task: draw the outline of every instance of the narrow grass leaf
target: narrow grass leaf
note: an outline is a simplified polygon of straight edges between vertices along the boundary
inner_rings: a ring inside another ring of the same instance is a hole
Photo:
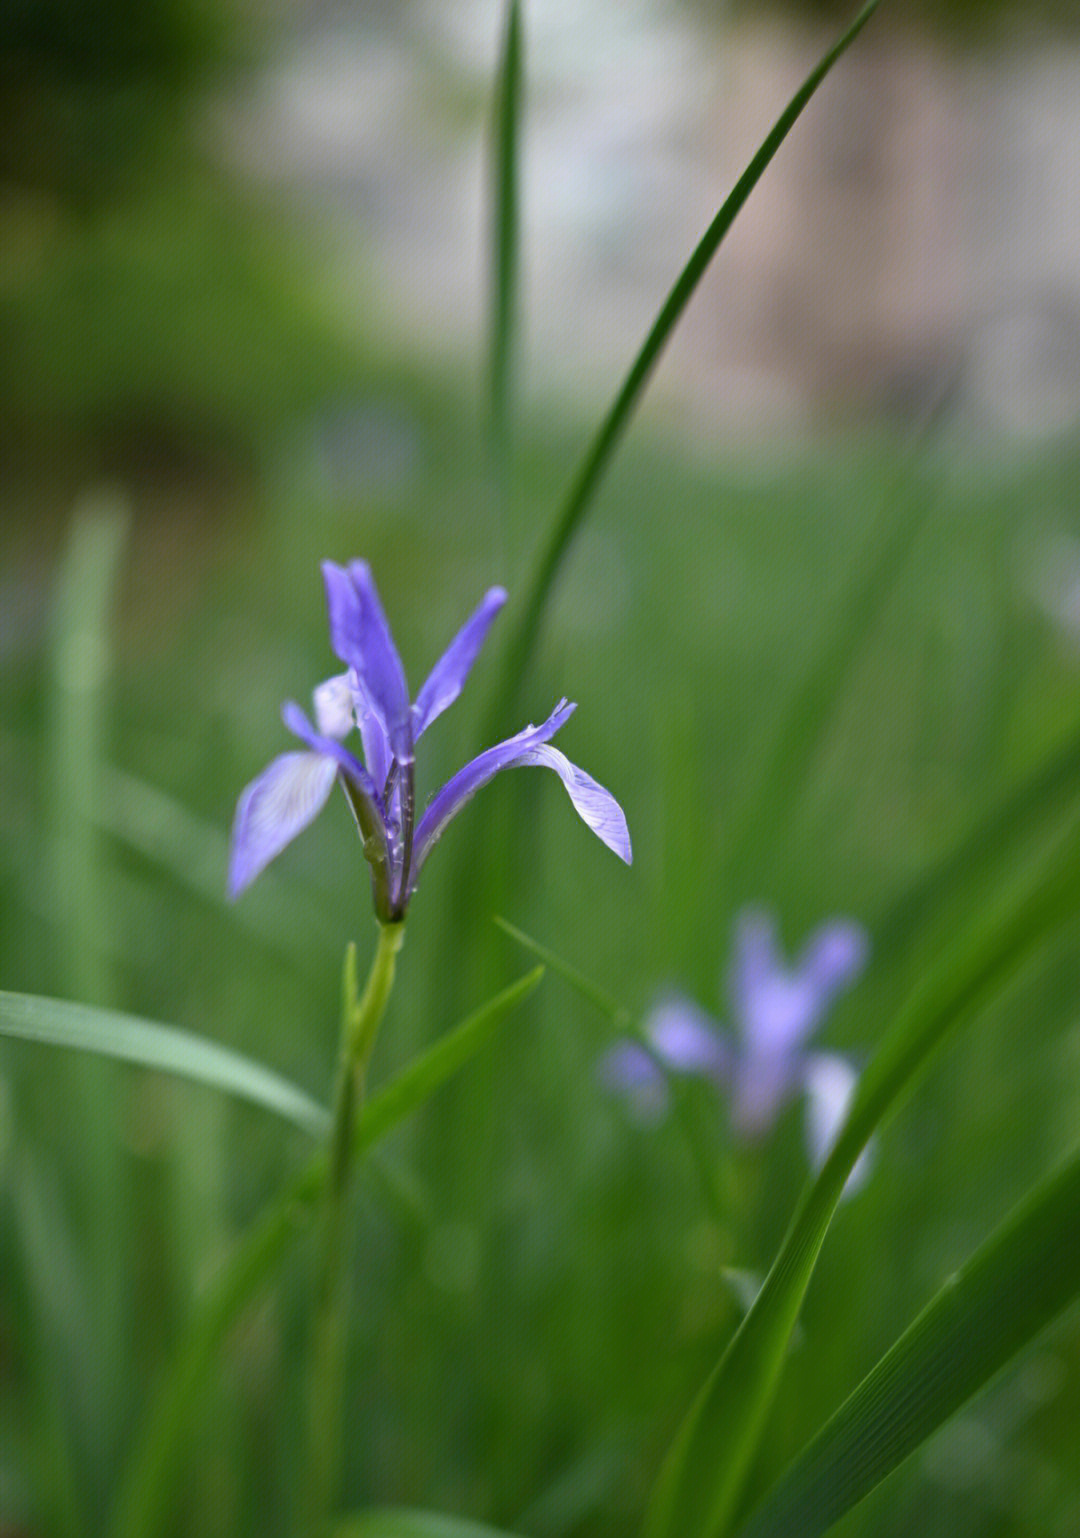
[[[497,74],[492,175],[493,189],[489,390],[490,459],[496,498],[504,512],[512,428],[519,272],[520,138],[523,89],[523,32],[520,0],[511,0],[507,8],[502,50]]]
[[[434,1513],[401,1509],[372,1510],[350,1518],[331,1529],[330,1538],[513,1538],[507,1532],[457,1518]]]
[[[440,1038],[367,1103],[356,1127],[356,1154],[361,1155],[425,1102],[441,1085],[474,1057],[493,1037],[507,1015],[521,1004],[535,989],[544,974],[544,967],[538,966]]]
[[[829,50],[797,90],[713,219],[673,285],[608,412],[587,451],[535,569],[525,602],[508,643],[499,687],[495,692],[488,736],[495,737],[500,721],[509,715],[539,640],[543,617],[563,561],[584,518],[593,503],[606,470],[642,396],[650,376],[708,266],[745,202],[816,90],[871,17],[880,0],[869,0],[839,42]]]
[[[94,819],[111,729],[115,659],[114,613],[132,521],[126,498],[117,489],[101,488],[78,499],[56,575],[49,617],[46,691],[45,858],[39,852],[34,875],[52,931],[50,964],[63,992],[103,1007],[117,1003],[115,959],[122,937],[112,900],[108,850]],[[94,1391],[102,1438],[117,1436],[131,1377],[131,1335],[123,1284],[116,1286],[116,1256],[128,1252],[131,1169],[121,1152],[115,1126],[116,1069],[101,1059],[93,1063],[53,1064],[53,1094],[68,1105],[73,1125],[80,1129],[78,1160],[71,1166],[74,1205],[94,1218],[85,1228],[83,1262],[96,1305],[92,1341],[96,1372]]]
[[[1080,1154],[1076,1156],[1028,1197],[998,1231],[944,1287],[789,1468],[739,1534],[739,1538],[783,1538],[796,1531],[802,1538],[817,1538],[887,1476],[1080,1294],[1080,1242],[1077,1235],[1077,1213],[1080,1209]]]
[[[18,1342],[25,1373],[15,1428],[17,1454],[40,1503],[36,1514],[48,1532],[59,1538],[78,1538],[92,1530],[85,1468],[76,1466],[88,1440],[96,1453],[101,1450],[94,1419],[85,1413],[99,1404],[91,1360],[93,1311],[70,1220],[52,1183],[45,1178],[31,1146],[21,1141],[9,1166],[3,1170],[4,1208],[9,1202],[19,1242],[5,1254],[4,1284],[6,1328]]]
[[[616,1028],[637,1043],[653,1062],[661,1075],[668,1079],[667,1066],[648,1033],[625,1006],[619,1004],[570,963],[498,915],[494,915],[494,921],[507,935],[532,953],[610,1020]],[[687,1080],[675,1075],[669,1085],[676,1123],[688,1149],[706,1203],[714,1219],[721,1224],[727,1221],[728,1207],[714,1148],[701,1136],[701,1127],[690,1102],[695,1087]]]
[[[25,1040],[82,1051],[186,1078],[255,1104],[285,1119],[316,1139],[324,1136],[330,1123],[327,1111],[294,1085],[271,1070],[233,1050],[180,1029],[117,1012],[45,997],[0,992],[0,1034]]]
[[[102,901],[103,850],[93,811],[100,799],[113,667],[112,612],[131,520],[127,503],[120,494],[103,490],[78,505],[58,574],[51,618],[49,701],[49,810],[56,856],[51,896],[59,921],[67,985],[76,995],[102,1004],[111,1003],[112,980],[106,960],[109,905]]]
[[[670,1538],[690,1532],[709,1538],[730,1532],[745,1477],[771,1406],[789,1340],[825,1234],[854,1164],[882,1119],[896,1108],[947,1036],[1013,979],[1038,945],[1076,913],[1080,843],[1075,834],[1055,849],[1050,866],[1023,872],[1023,881],[986,900],[967,932],[939,958],[927,959],[924,977],[898,1011],[861,1080],[849,1116],[826,1163],[806,1193],[758,1297],[683,1422],[654,1489],[645,1529],[648,1538]]]
[[[536,956],[544,965],[561,977],[583,997],[591,1003],[621,1029],[632,1029],[630,1011],[612,999],[607,993],[568,962],[500,916],[493,914],[493,921],[509,937]]]
[[[320,1153],[272,1200],[261,1217],[239,1243],[201,1303],[162,1378],[138,1429],[119,1488],[109,1533],[115,1538],[138,1538],[161,1529],[181,1475],[183,1460],[201,1399],[233,1323],[264,1286],[315,1215],[327,1168],[326,1153]],[[490,1042],[501,1023],[534,991],[544,972],[540,966],[495,996],[410,1064],[368,1102],[357,1122],[355,1148],[358,1155],[367,1152]]]

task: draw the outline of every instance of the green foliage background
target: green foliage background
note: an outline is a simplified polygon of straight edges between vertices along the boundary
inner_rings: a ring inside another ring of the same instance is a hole
[[[348,939],[370,940],[366,880],[344,806],[334,805],[237,907],[224,904],[224,841],[238,791],[286,742],[277,711],[331,670],[317,565],[321,557],[370,559],[414,685],[488,582],[518,592],[592,425],[556,399],[521,424],[508,470],[512,511],[500,520],[485,472],[476,392],[422,357],[388,359],[341,329],[276,207],[223,181],[177,123],[142,134],[140,112],[191,101],[243,44],[209,12],[159,8],[131,17],[55,7],[6,13],[4,114],[43,110],[27,59],[67,105],[56,142],[2,135],[34,153],[3,168],[0,411],[4,604],[0,646],[0,978],[6,988],[86,999],[181,1024],[268,1062],[325,1102],[333,1064],[340,957]],[[1078,643],[1035,606],[1027,574],[1042,539],[1080,533],[1080,441],[972,445],[947,417],[923,439],[871,428],[713,462],[654,426],[633,433],[566,570],[522,704],[534,721],[565,691],[580,705],[560,745],[621,798],[635,841],[631,872],[585,835],[548,776],[505,776],[449,832],[418,893],[375,1072],[383,1077],[522,968],[522,955],[490,921],[497,910],[605,986],[637,1017],[672,984],[723,1019],[731,919],[748,899],[773,905],[792,950],[827,915],[857,915],[875,936],[901,896],[1080,723]],[[734,1149],[717,1096],[695,1085],[685,1110],[717,1173],[707,1190],[676,1123],[645,1129],[597,1081],[611,1024],[552,975],[486,1058],[440,1094],[360,1182],[347,1398],[347,1508],[387,1502],[460,1512],[542,1538],[614,1538],[635,1527],[667,1441],[739,1315],[725,1267],[761,1274],[779,1243],[806,1170],[797,1107],[763,1149]],[[205,1090],[8,1041],[0,1048],[0,1522],[45,1535],[103,1532],[122,1462],[168,1348],[264,1199],[307,1153],[300,1135]],[[955,1267],[1075,1140],[1080,1097],[1075,927],[943,1053],[915,1098],[880,1138],[872,1183],[842,1209],[816,1274],[752,1488],[762,1490]],[[1080,1400],[1080,1340],[1075,1313],[837,1530],[847,1534],[1060,1538],[1080,1526],[1074,1440]],[[287,1534],[296,1482],[310,1257],[304,1252],[229,1338],[170,1533]],[[71,563],[71,509],[105,483],[118,484],[131,513],[116,550],[116,597],[95,620],[106,649],[89,688],[62,642],[89,568]],[[776,760],[777,730],[811,660],[841,646],[850,585],[888,547],[887,581],[799,750]],[[471,753],[498,659],[485,656],[460,704],[425,739],[424,796]],[[883,1024],[870,977],[827,1027],[828,1043],[865,1059]],[[100,92],[129,117],[114,138]]]

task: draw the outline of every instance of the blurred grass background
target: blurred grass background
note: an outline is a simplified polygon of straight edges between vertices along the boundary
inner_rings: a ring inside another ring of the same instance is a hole
[[[335,1048],[339,962],[348,939],[370,943],[367,884],[344,807],[332,807],[235,908],[224,903],[225,839],[238,791],[287,741],[277,710],[332,671],[317,561],[369,558],[414,688],[488,582],[518,592],[596,416],[560,381],[527,392],[503,518],[484,475],[480,364],[433,337],[388,349],[376,281],[358,250],[348,313],[326,274],[338,232],[222,163],[199,105],[259,73],[289,28],[177,2],[169,7],[22,5],[4,19],[0,204],[0,582],[0,976],[4,987],[113,1005],[200,1031],[264,1060],[325,1100]],[[1073,730],[1079,721],[1080,443],[1074,424],[1038,439],[974,436],[947,401],[926,429],[829,403],[827,426],[731,448],[660,410],[633,432],[566,570],[526,694],[535,721],[565,692],[580,704],[559,745],[620,797],[635,841],[630,872],[582,832],[550,776],[505,776],[448,833],[418,892],[376,1071],[384,1075],[524,965],[490,918],[499,910],[639,1012],[674,984],[722,1019],[731,919],[748,899],[774,906],[790,949],[831,913],[879,925],[901,894]],[[347,1506],[396,1501],[458,1511],[541,1537],[611,1538],[632,1530],[666,1439],[738,1315],[721,1269],[764,1269],[805,1175],[797,1108],[765,1149],[730,1149],[721,1105],[703,1086],[689,1108],[721,1171],[722,1202],[709,1206],[676,1126],[643,1129],[595,1076],[612,1027],[552,975],[487,1058],[451,1085],[361,1180],[347,1420]],[[167,1348],[236,1236],[303,1152],[298,1135],[202,1090],[6,1041],[0,1053],[0,1531],[36,1536],[101,1532],[124,1452]],[[1080,1101],[1077,951],[1064,942],[951,1047],[881,1143],[874,1179],[842,1212],[825,1249],[756,1484],[772,1477],[958,1262],[1075,1137]],[[1080,1342],[1074,1315],[841,1527],[844,1533],[1066,1538],[1080,1526],[1075,1458]],[[302,1256],[229,1341],[170,1532],[288,1533],[297,1464],[309,1272]],[[497,659],[484,656],[461,702],[425,739],[422,797],[470,755]],[[832,648],[838,665],[795,755],[776,758],[778,734],[814,660]],[[881,1026],[857,991],[825,1032],[828,1042],[865,1058]],[[871,603],[850,600],[883,550],[891,554]]]

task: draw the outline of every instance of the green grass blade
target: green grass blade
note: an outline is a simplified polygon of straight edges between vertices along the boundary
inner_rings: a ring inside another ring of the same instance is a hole
[[[1023,871],[995,904],[987,900],[976,921],[927,971],[894,1018],[861,1080],[849,1116],[825,1165],[803,1199],[761,1291],[682,1424],[654,1489],[645,1529],[647,1538],[670,1538],[691,1532],[707,1538],[730,1532],[744,1480],[774,1396],[790,1336],[828,1226],[856,1160],[884,1117],[895,1109],[945,1038],[991,997],[1005,987],[1045,937],[1076,913],[1080,840],[1075,833],[1052,852],[1051,864]]]
[[[500,506],[505,504],[514,401],[514,375],[519,277],[520,139],[523,87],[523,31],[520,0],[510,0],[506,14],[506,23],[496,85],[494,140],[489,398],[490,459],[495,495]]]
[[[372,1510],[349,1518],[331,1529],[330,1538],[513,1538],[506,1532],[457,1518],[436,1513],[399,1509]]]
[[[119,1003],[115,962],[121,937],[112,901],[109,851],[94,820],[113,723],[114,675],[117,660],[114,617],[131,524],[129,503],[119,490],[102,488],[78,499],[56,574],[48,628],[44,829],[48,837],[40,898],[50,923],[50,972],[61,992],[105,1008]],[[78,1063],[56,1060],[51,1065],[53,1094],[79,1130],[79,1157],[71,1166],[72,1204],[85,1215],[82,1258],[95,1311],[85,1353],[97,1415],[92,1434],[98,1451],[110,1456],[125,1415],[132,1370],[127,1278],[117,1276],[117,1258],[131,1246],[132,1169],[121,1148],[117,1128],[117,1069],[101,1057]]]
[[[536,956],[543,964],[565,980],[570,986],[611,1020],[619,1029],[632,1029],[632,1020],[629,1010],[615,1001],[601,988],[568,962],[500,916],[494,914],[493,919],[496,925],[509,937]]]
[[[202,1303],[166,1369],[141,1423],[119,1488],[110,1531],[112,1538],[139,1538],[160,1530],[180,1476],[190,1431],[206,1384],[224,1347],[226,1336],[242,1310],[248,1306],[313,1219],[325,1176],[327,1158],[321,1153],[308,1163],[271,1204],[239,1244]],[[544,972],[540,966],[495,996],[410,1064],[368,1101],[358,1121],[355,1136],[356,1155],[366,1153],[491,1041],[499,1026],[536,988]]]
[[[740,1533],[740,1538],[818,1537],[889,1474],[1080,1294],[1080,1245],[1075,1234],[1080,1207],[1080,1153],[1030,1195],[997,1232],[943,1288],[790,1467]]]
[[[740,210],[812,96],[877,8],[879,0],[869,0],[839,42],[824,56],[795,93],[713,219],[671,289],[608,412],[585,455],[537,565],[525,602],[507,645],[500,686],[495,695],[490,736],[494,737],[513,703],[539,640],[541,623],[563,560],[598,490],[606,470],[642,396],[650,376],[699,283]]]
[[[444,1035],[396,1076],[394,1080],[368,1102],[358,1123],[356,1134],[356,1155],[362,1154],[428,1099],[438,1087],[465,1065],[493,1036],[505,1017],[532,993],[544,974],[544,967],[538,966],[473,1014],[459,1026]]]
[[[0,992],[0,1034],[24,1040],[82,1051],[186,1078],[255,1104],[284,1118],[315,1138],[323,1138],[329,1125],[329,1114],[308,1095],[270,1069],[226,1047],[180,1029],[112,1011],[45,997]]]
[[[668,1083],[677,1124],[691,1158],[707,1206],[715,1221],[721,1224],[727,1221],[728,1207],[713,1144],[702,1137],[702,1130],[691,1106],[694,1085],[680,1075],[672,1076],[647,1032],[626,1007],[618,1003],[574,966],[500,916],[494,915],[494,922],[511,938],[534,955],[605,1016],[618,1031],[642,1048]]]
[[[130,523],[126,501],[117,493],[101,492],[78,505],[58,575],[52,614],[50,655],[49,808],[56,857],[51,897],[65,944],[61,956],[70,992],[100,1004],[113,1003],[111,975],[107,964],[109,905],[102,900],[103,851],[93,812],[101,797],[101,767],[104,762],[113,669],[112,614]]]
[[[84,1466],[80,1466],[77,1429],[80,1421],[77,1405],[99,1404],[93,1379],[86,1371],[85,1345],[93,1328],[94,1311],[87,1298],[89,1287],[69,1217],[29,1145],[23,1140],[6,1161],[0,1156],[0,1216],[10,1211],[18,1241],[10,1251],[5,1243],[4,1286],[5,1328],[19,1344],[23,1383],[14,1420],[16,1460],[27,1473],[42,1530],[61,1538],[80,1538],[92,1530]]]

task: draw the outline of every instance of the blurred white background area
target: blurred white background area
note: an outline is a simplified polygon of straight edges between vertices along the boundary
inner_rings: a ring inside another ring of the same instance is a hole
[[[885,3],[782,147],[714,263],[659,373],[650,408],[697,434],[735,439],[856,417],[920,418],[946,393],[974,430],[1031,438],[1070,429],[1080,416],[1080,53],[1060,41],[957,52],[895,26]],[[725,22],[653,0],[587,6],[570,0],[534,0],[524,6],[526,57],[522,222],[525,391],[538,400],[553,392],[592,395],[626,366],[689,252],[775,118],[832,36],[771,20]],[[504,11],[498,0],[419,0],[399,7],[309,7],[275,63],[221,117],[229,153],[267,182],[298,194],[326,242],[326,279],[369,331],[473,358],[484,326],[492,76]]]

